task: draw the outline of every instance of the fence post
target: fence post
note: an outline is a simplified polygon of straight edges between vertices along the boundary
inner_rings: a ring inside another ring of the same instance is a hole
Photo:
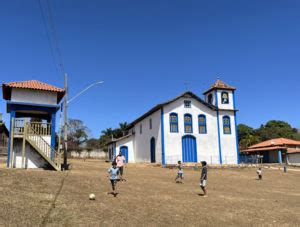
[[[11,135],[10,142],[10,163],[9,167],[12,168],[13,168],[13,147],[14,137],[15,123],[15,119],[13,116],[11,124],[12,125],[11,130],[10,137]]]

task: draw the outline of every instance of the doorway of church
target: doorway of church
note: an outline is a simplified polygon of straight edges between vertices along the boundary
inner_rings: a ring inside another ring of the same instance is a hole
[[[151,163],[155,163],[156,162],[155,151],[155,139],[153,136],[150,141],[150,153]]]
[[[128,163],[128,147],[126,146],[122,146],[121,148],[120,146],[120,151],[125,158],[126,159],[126,163]]]
[[[190,135],[187,135],[182,137],[182,161],[185,162],[197,162],[197,150],[196,139],[194,136]]]

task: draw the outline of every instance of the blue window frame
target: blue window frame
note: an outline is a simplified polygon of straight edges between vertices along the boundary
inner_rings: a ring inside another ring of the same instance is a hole
[[[224,116],[223,119],[223,133],[226,134],[231,134],[231,128],[230,117],[228,116]]]
[[[184,117],[184,127],[185,133],[193,133],[192,119],[192,115],[190,114],[185,114]]]
[[[189,100],[184,100],[184,107],[187,108],[191,108],[191,101]]]
[[[178,131],[178,114],[176,113],[171,113],[169,117],[170,125],[170,132],[177,133]]]
[[[222,104],[229,104],[229,97],[228,92],[222,92],[221,94],[221,98]]]
[[[199,133],[200,134],[206,134],[207,132],[206,116],[202,114],[198,116]]]

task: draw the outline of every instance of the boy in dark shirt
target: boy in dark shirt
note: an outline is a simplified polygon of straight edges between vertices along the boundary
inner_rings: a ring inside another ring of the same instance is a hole
[[[204,194],[203,195],[205,198],[207,195],[206,189],[205,186],[206,188],[207,178],[207,165],[206,161],[202,161],[201,163],[202,165],[202,169],[200,181],[200,186]]]

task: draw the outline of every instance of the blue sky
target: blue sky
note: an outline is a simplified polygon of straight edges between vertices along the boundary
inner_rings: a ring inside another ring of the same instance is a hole
[[[174,97],[185,91],[184,81],[189,81],[188,89],[199,95],[213,83],[219,75],[223,81],[237,88],[238,123],[244,123],[256,128],[270,119],[286,120],[295,127],[300,127],[299,117],[300,109],[299,103],[300,60],[300,1],[237,1],[209,0],[181,1],[171,0],[129,1],[117,0],[113,1],[55,0],[53,10],[58,37],[66,71],[69,75],[70,97],[94,81],[104,80],[104,84],[93,88],[79,98],[70,105],[69,114],[71,118],[82,119],[91,130],[93,136],[98,137],[101,131],[108,127],[117,127],[119,122],[131,121],[155,105]],[[54,62],[49,45],[39,5],[38,0],[12,0],[2,2],[0,10],[0,25],[1,29],[0,44],[0,77],[3,82],[37,79],[63,88],[63,78]],[[6,112],[4,99],[0,104],[0,112]],[[46,6],[46,0],[41,0],[44,10]],[[4,120],[8,122],[8,115],[4,114]]]

